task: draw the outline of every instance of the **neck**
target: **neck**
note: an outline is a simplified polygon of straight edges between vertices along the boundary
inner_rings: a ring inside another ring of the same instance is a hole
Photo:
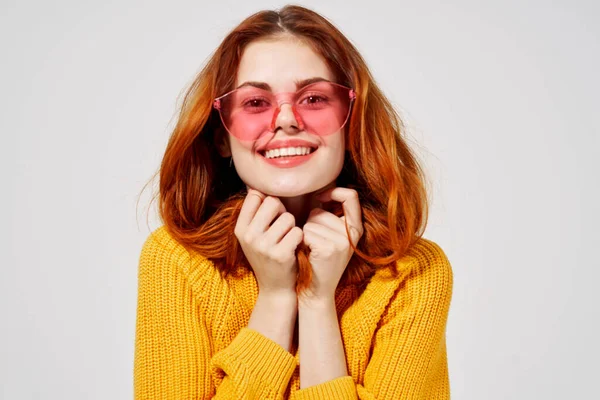
[[[313,196],[314,192],[302,195],[293,197],[279,197],[285,208],[287,212],[291,212],[290,213],[295,216],[296,226],[302,227],[306,222],[310,213],[310,211],[314,208],[322,207],[322,204],[317,200]]]
[[[314,195],[335,186],[335,181],[323,188],[317,191],[290,197],[278,197],[283,204],[287,212],[290,212],[295,218],[296,227],[303,227],[312,209],[317,208],[323,208],[323,204],[318,200],[314,198]]]

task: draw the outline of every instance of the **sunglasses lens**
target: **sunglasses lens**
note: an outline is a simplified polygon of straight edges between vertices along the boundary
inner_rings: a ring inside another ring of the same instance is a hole
[[[286,112],[290,113],[287,117],[295,119],[295,125],[301,130],[321,136],[330,135],[340,130],[347,121],[351,105],[351,89],[328,82],[318,82],[307,86],[294,93],[284,93],[274,94],[268,91],[251,86],[244,86],[220,98],[219,103],[219,109],[222,121],[228,131],[241,140],[255,140],[267,133],[277,130],[280,113]],[[291,105],[291,109],[287,107],[280,109],[284,102]]]

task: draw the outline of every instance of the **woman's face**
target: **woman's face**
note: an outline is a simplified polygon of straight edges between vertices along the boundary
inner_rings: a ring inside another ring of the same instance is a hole
[[[334,182],[340,173],[344,164],[345,144],[343,128],[332,134],[321,136],[304,131],[298,122],[289,104],[283,103],[275,121],[274,132],[269,132],[254,141],[242,141],[229,133],[229,145],[237,173],[247,186],[269,195],[280,197],[292,197],[314,192]],[[273,93],[288,92],[296,92],[296,82],[312,78],[323,78],[334,82],[334,77],[322,57],[313,51],[309,46],[291,38],[276,39],[256,41],[249,44],[243,52],[236,79],[235,88],[246,82],[262,82],[269,85]],[[277,142],[291,139],[299,139],[307,142],[317,149],[308,155],[295,156],[297,159],[288,164],[288,160],[268,161],[259,149],[264,147],[289,148],[290,146]]]

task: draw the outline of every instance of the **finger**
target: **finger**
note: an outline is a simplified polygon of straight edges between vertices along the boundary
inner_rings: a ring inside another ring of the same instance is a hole
[[[264,235],[265,242],[275,245],[279,243],[282,239],[295,225],[295,219],[293,215],[288,212],[283,212],[268,229]]]
[[[331,213],[318,208],[312,210],[306,222],[312,222],[326,226],[346,237],[347,238],[345,216],[339,217]],[[349,224],[348,228],[351,241],[355,246],[362,235],[363,226],[355,227]]]
[[[339,232],[335,230],[330,229],[329,227],[314,223],[306,223],[303,229],[306,236],[312,237],[312,235],[317,235],[320,240],[324,240],[328,241],[333,242],[342,246],[347,246],[349,240],[345,232]],[[311,244],[317,242],[311,241]]]
[[[290,230],[287,233],[279,243],[278,246],[288,249],[292,249],[294,252],[297,247],[303,240],[304,234],[301,228],[295,226]]]
[[[361,226],[357,228],[351,225],[347,225],[354,245],[356,246],[358,242],[362,236],[364,232],[364,229],[362,225]],[[345,216],[343,216],[339,219],[345,224]]]
[[[316,232],[312,230],[308,229],[306,229],[306,224],[303,229],[303,242],[312,250],[313,250],[315,245],[324,243],[327,239],[328,238],[322,236]]]
[[[263,201],[266,196],[262,193],[256,190],[248,189],[248,193],[245,198],[240,211],[236,225],[246,227],[250,224],[256,213]]]
[[[334,187],[323,192],[317,196],[317,199],[323,202],[332,201],[336,201],[341,203],[343,208],[345,219],[349,225],[354,227],[361,232],[362,226],[362,214],[358,194],[354,189],[339,187]]]
[[[286,211],[282,203],[277,197],[267,196],[263,201],[251,222],[248,226],[248,230],[257,233],[263,233],[267,231],[275,218]]]
[[[307,222],[313,222],[318,224],[323,225],[335,231],[340,232],[345,232],[345,225],[343,220],[335,215],[329,212],[319,208],[314,208],[310,213]]]

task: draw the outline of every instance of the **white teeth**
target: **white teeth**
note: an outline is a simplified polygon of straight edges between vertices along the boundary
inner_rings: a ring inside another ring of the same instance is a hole
[[[265,152],[265,157],[269,159],[274,158],[287,156],[302,155],[310,154],[312,150],[308,147],[298,147],[292,147],[284,148],[269,150]]]

